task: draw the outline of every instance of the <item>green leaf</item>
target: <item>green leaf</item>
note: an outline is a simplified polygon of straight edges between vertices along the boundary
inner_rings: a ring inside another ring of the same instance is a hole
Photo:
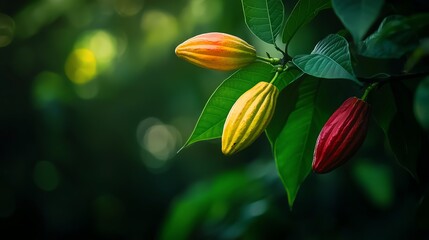
[[[416,92],[414,100],[414,111],[416,118],[422,127],[426,129],[427,130],[429,130],[429,77],[427,77],[423,80],[422,80],[417,89]]]
[[[266,193],[261,182],[249,176],[247,171],[235,171],[222,174],[211,181],[198,183],[192,186],[184,195],[179,197],[173,204],[164,224],[161,233],[160,239],[170,240],[171,239],[179,240],[192,239],[196,237],[193,233],[197,232],[197,228],[203,223],[208,223],[213,224],[216,222],[222,222],[232,212],[241,210],[240,205],[258,200]]]
[[[351,33],[355,41],[355,42],[359,42],[367,32],[371,26],[377,18],[382,7],[384,3],[384,0],[333,0],[332,2],[333,8],[336,14],[350,33]]]
[[[425,13],[426,14],[419,14],[408,17],[398,16],[398,15],[386,17],[382,22],[377,30],[369,36],[362,42],[357,45],[357,50],[360,55],[375,58],[398,58],[415,48],[418,44],[418,35],[420,30],[429,24],[429,14]]]
[[[257,83],[261,81],[270,81],[274,75],[273,68],[270,64],[259,62],[257,62],[237,71],[223,82],[215,91],[211,96],[205,106],[190,137],[182,148],[199,141],[207,140],[221,137],[224,123],[229,111],[235,102],[241,95],[252,87]]]
[[[305,73],[320,78],[341,78],[353,80],[358,84],[361,84],[354,75],[351,63],[348,41],[341,36],[335,34],[331,34],[319,42],[314,49],[309,55],[300,55],[293,58],[293,63]]]
[[[248,27],[257,37],[266,42],[271,44],[275,44],[276,38],[280,31],[283,22],[284,16],[284,8],[283,4],[281,0],[242,0],[242,4],[246,23]]]
[[[316,106],[320,92],[321,80],[310,77],[306,77],[298,80],[291,84],[282,91],[279,97],[275,114],[271,122],[266,131],[267,136],[271,144],[275,158],[277,169],[287,193],[290,207],[292,207],[300,186],[310,172],[313,156],[314,148],[318,134],[324,122]]]
[[[399,165],[409,172],[413,177],[417,179],[417,162],[419,158],[422,145],[422,132],[415,119],[412,110],[412,97],[407,87],[400,83],[393,83],[389,86],[385,86],[377,92],[372,102],[373,109],[372,112],[378,125],[382,128],[388,141],[391,150]]]
[[[287,45],[299,29],[309,22],[315,17],[316,17],[319,12],[320,11],[331,7],[331,3],[330,0],[299,0],[296,4],[294,8],[287,19],[283,29],[282,41]]]

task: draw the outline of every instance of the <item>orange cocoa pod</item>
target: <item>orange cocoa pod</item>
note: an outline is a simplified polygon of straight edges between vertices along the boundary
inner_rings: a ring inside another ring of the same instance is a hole
[[[370,114],[369,104],[365,101],[355,97],[351,97],[346,100],[330,117],[323,127],[318,137],[314,153],[312,167],[314,172],[319,173],[325,173],[329,172],[343,164],[355,154],[364,141],[367,133]]]
[[[256,53],[255,48],[240,38],[229,34],[215,32],[211,32],[195,36],[187,40],[176,47],[175,52],[177,56],[186,60],[189,62],[201,67],[216,70],[226,71],[238,69],[247,65],[255,61],[256,57]]]
[[[254,142],[265,129],[269,123],[274,113],[279,90],[273,84],[266,82],[260,82],[239,97],[230,110],[225,122],[222,135],[222,152],[226,155],[230,155],[242,150]]]

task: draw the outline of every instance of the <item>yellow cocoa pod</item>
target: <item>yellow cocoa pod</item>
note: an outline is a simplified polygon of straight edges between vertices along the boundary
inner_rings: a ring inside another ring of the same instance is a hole
[[[242,150],[254,142],[265,129],[273,116],[279,91],[273,84],[266,82],[260,82],[240,96],[232,107],[226,119],[223,130],[222,137],[222,152],[226,155],[230,155]]]
[[[195,36],[187,40],[176,47],[175,52],[177,56],[186,60],[198,66],[210,69],[217,70],[226,71],[238,69],[255,61],[256,57],[256,53],[255,48],[240,38],[228,34],[215,32],[211,32]]]

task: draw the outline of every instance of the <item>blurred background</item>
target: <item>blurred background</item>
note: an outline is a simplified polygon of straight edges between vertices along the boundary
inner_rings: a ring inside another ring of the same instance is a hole
[[[422,196],[427,188],[426,182],[416,182],[409,173],[400,168],[386,149],[382,131],[372,123],[370,136],[356,158],[345,166],[329,174],[319,176],[311,173],[298,194],[293,211],[289,209],[285,192],[278,177],[268,141],[263,136],[250,148],[232,157],[221,155],[219,140],[197,143],[177,153],[190,134],[209,96],[229,73],[200,69],[177,58],[174,53],[175,46],[196,34],[218,31],[236,35],[256,46],[260,55],[278,56],[271,47],[263,44],[250,33],[245,25],[240,0],[23,0],[0,2],[0,239],[16,239],[24,235],[34,239],[399,239],[428,237],[429,219],[429,203]],[[327,34],[339,31],[343,27],[331,12],[325,11],[311,24],[300,31],[289,47],[292,54],[307,53]],[[349,83],[334,80],[336,99],[331,100],[325,114],[331,113],[345,98],[361,89],[350,89]],[[293,1],[285,3],[287,13],[292,9]],[[429,172],[426,164],[420,171]]]

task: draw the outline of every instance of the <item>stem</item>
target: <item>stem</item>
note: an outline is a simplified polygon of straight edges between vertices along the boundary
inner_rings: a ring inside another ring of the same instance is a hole
[[[284,51],[278,47],[276,43],[274,43],[274,45],[275,49],[282,53],[283,57],[280,61],[280,64],[284,67],[289,60],[289,57],[287,53],[286,54],[287,48],[288,47],[285,47],[285,51]]]
[[[279,70],[278,72],[277,70],[273,78],[270,82],[270,84],[273,84],[274,82],[277,78],[279,74]]]
[[[393,75],[386,77],[378,77],[374,78],[368,77],[358,77],[359,80],[366,83],[384,83],[390,81],[394,81],[410,79],[418,78],[423,77],[429,75],[429,72],[420,72],[418,73],[414,73],[397,75]]]
[[[286,42],[284,49],[284,52],[287,53],[288,51],[288,43],[290,42]]]
[[[271,59],[270,58],[266,58],[261,56],[256,56],[256,59],[261,60],[266,62],[271,63]]]
[[[278,47],[276,43],[274,43],[274,45],[275,49],[282,53],[283,56],[286,57],[286,55],[285,51],[284,51]]]
[[[366,99],[371,91],[380,84],[381,85],[387,83],[391,81],[398,81],[402,80],[413,79],[423,77],[429,75],[429,72],[418,72],[420,73],[415,73],[396,75],[392,75],[384,77],[358,77],[358,79],[365,83],[369,84],[361,98],[362,100],[366,100]]]
[[[269,63],[273,65],[281,64],[280,63],[280,59],[276,58],[267,58],[260,56],[256,56],[256,59]]]
[[[365,101],[370,92],[379,84],[379,82],[375,82],[375,83],[370,84],[366,89],[362,97],[360,98]]]

